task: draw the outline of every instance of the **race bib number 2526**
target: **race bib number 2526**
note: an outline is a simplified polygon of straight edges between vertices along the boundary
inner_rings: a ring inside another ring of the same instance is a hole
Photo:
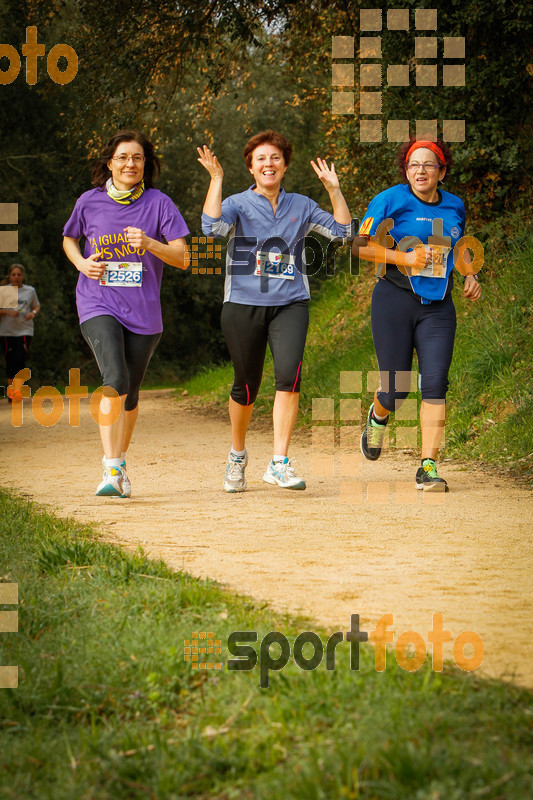
[[[124,287],[138,287],[142,286],[142,262],[107,262],[107,266],[99,282],[101,286]]]

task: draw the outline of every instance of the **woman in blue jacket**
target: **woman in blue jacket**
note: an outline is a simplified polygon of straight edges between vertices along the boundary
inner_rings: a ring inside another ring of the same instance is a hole
[[[372,330],[382,385],[375,393],[361,440],[361,451],[368,460],[376,460],[380,455],[389,413],[398,409],[410,391],[410,374],[414,350],[417,351],[422,399],[420,415],[422,438],[422,460],[415,479],[416,488],[431,491],[448,491],[447,482],[438,475],[435,463],[443,432],[445,417],[445,402],[456,327],[456,315],[451,293],[453,283],[454,247],[464,234],[465,212],[462,199],[438,187],[449,172],[452,161],[450,149],[441,139],[436,142],[413,139],[399,147],[398,160],[400,172],[405,182],[378,194],[370,203],[352,246],[353,253],[378,264],[378,280],[373,292],[371,310]],[[467,251],[460,258],[460,271],[465,275],[464,296],[473,301],[480,299],[481,290]]]

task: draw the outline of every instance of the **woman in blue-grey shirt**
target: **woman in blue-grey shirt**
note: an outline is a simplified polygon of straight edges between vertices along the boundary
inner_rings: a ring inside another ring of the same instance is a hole
[[[224,491],[241,492],[246,489],[245,469],[248,462],[245,439],[255,400],[260,386],[267,342],[273,354],[276,387],[273,415],[274,439],[274,454],[262,478],[268,483],[291,489],[306,489],[306,483],[296,472],[288,457],[288,448],[298,409],[302,362],[308,323],[309,284],[305,273],[304,238],[312,229],[330,238],[344,239],[350,236],[351,215],[341,191],[334,167],[319,159],[311,165],[329,193],[333,209],[333,215],[321,209],[316,202],[302,195],[285,192],[281,184],[291,158],[292,146],[283,135],[269,129],[252,137],[246,144],[243,154],[247,166],[255,182],[247,191],[222,199],[223,170],[216,157],[206,146],[198,149],[199,161],[210,174],[211,180],[203,210],[202,227],[204,234],[211,237],[230,237],[227,256],[224,302],[221,319],[222,328],[234,367],[235,377],[229,401],[229,409],[232,431],[232,443],[223,483]]]

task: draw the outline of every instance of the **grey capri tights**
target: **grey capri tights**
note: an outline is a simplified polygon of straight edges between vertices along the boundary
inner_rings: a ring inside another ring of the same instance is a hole
[[[102,385],[111,387],[121,396],[126,394],[125,411],[132,411],[138,406],[139,391],[149,362],[161,337],[161,333],[147,335],[134,333],[125,327],[111,315],[99,315],[80,324],[82,334],[94,355],[101,373]]]

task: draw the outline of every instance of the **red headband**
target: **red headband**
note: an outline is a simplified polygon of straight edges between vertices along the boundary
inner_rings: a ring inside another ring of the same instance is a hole
[[[405,158],[407,162],[411,154],[417,149],[422,147],[427,148],[434,152],[442,165],[445,165],[445,158],[443,152],[440,147],[431,141],[419,140],[414,142],[408,150]]]

